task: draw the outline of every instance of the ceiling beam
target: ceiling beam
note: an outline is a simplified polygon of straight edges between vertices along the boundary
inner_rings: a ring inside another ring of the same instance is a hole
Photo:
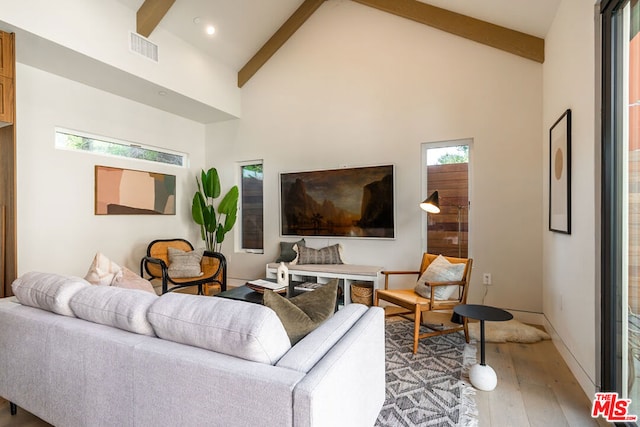
[[[544,39],[533,36],[440,8],[426,4],[416,0],[352,0],[359,3],[439,29],[446,32],[520,56],[540,63],[544,63]]]
[[[137,12],[136,17],[137,29],[137,33],[147,38],[153,31],[171,7],[176,0],[145,0]]]
[[[322,4],[326,0],[306,0],[273,35],[258,51],[242,68],[238,73],[238,87],[242,87],[277,51],[306,21]]]

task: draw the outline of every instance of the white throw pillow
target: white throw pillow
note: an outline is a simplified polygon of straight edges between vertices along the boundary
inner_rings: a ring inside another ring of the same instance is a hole
[[[79,277],[71,277],[48,273],[36,272],[28,272],[16,279],[12,284],[13,293],[21,304],[42,309],[59,314],[71,317],[75,317],[74,313],[70,307],[69,303],[71,298],[80,290],[91,285],[87,282]]]
[[[429,282],[438,282],[459,281],[463,279],[465,263],[450,263],[444,256],[439,255],[427,268],[418,280],[415,289],[416,293],[426,298],[431,298],[431,293],[430,286],[425,283]],[[448,286],[439,286],[434,289],[434,299],[439,300],[445,300],[450,299],[454,292],[459,289],[459,285],[452,285]]]
[[[91,265],[85,277],[85,280],[92,284],[97,285],[109,286],[116,280],[122,277],[123,273],[122,269],[119,265],[112,261],[100,252],[97,252]]]

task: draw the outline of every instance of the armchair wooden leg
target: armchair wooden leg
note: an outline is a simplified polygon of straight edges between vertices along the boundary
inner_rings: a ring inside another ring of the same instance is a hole
[[[416,304],[415,308],[414,317],[414,335],[413,354],[417,354],[419,335],[420,323],[421,313],[420,306]]]

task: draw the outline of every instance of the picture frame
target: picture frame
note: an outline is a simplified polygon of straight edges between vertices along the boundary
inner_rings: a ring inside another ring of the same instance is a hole
[[[95,170],[95,215],[176,215],[176,176],[152,172],[96,165]]]
[[[382,165],[283,173],[280,173],[280,219],[282,236],[306,236],[356,238],[378,238],[395,239],[395,173],[393,165]]]
[[[549,230],[555,232],[567,234],[571,234],[571,110],[567,109],[550,128],[549,137]]]

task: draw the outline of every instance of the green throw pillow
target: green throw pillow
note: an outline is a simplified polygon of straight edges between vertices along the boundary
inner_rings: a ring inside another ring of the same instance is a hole
[[[276,259],[275,263],[286,262],[291,262],[296,258],[297,254],[293,248],[294,245],[298,245],[298,247],[305,246],[306,244],[304,238],[296,242],[280,242],[280,256]]]
[[[292,345],[294,345],[326,320],[332,316],[335,311],[338,283],[338,279],[334,279],[317,290],[305,292],[290,299],[288,299],[270,290],[265,290],[263,299],[264,305],[274,310],[280,319],[288,335]]]

